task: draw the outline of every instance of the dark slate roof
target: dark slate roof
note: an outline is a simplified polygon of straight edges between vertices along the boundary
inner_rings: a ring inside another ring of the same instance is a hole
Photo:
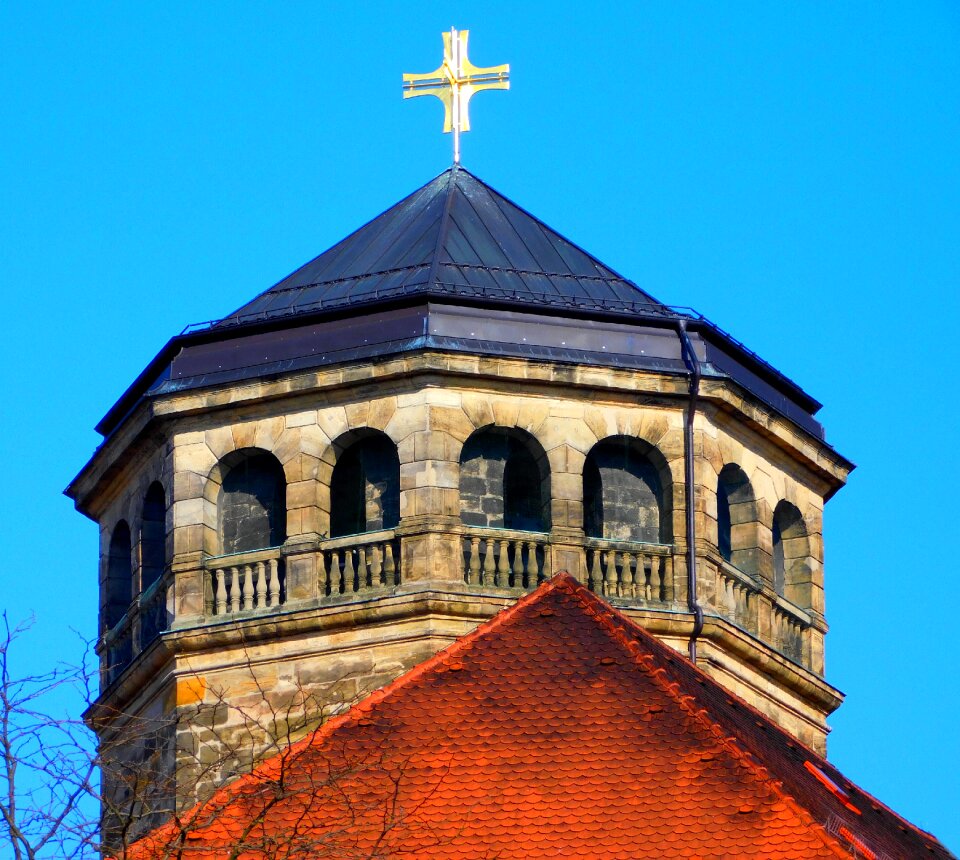
[[[413,350],[434,349],[529,357],[543,360],[645,368],[658,372],[689,373],[677,332],[681,321],[688,331],[704,376],[727,376],[821,441],[824,430],[814,417],[821,404],[736,339],[691,309],[666,306],[458,165],[454,166],[223,319],[190,326],[166,345],[96,426],[99,433],[109,436],[142,397]]]
[[[257,322],[414,295],[454,295],[460,298],[493,299],[515,303],[568,307],[572,306],[675,316],[662,304],[458,165],[454,166],[219,322],[218,326]]]

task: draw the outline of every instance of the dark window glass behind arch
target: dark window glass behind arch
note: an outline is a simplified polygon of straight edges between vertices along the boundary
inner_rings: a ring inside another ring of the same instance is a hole
[[[809,608],[811,599],[812,573],[810,562],[810,545],[803,517],[799,509],[788,501],[780,501],[775,509],[772,525],[772,534],[774,573],[774,586],[776,591],[802,608]]]
[[[588,454],[583,473],[584,511],[584,526],[587,536],[616,540],[654,543],[664,541],[665,522],[662,513],[662,488],[657,469],[633,439],[608,439],[597,444]]]
[[[276,458],[266,453],[256,453],[245,457],[233,466],[224,477],[220,495],[219,515],[222,553],[242,552],[278,546],[285,541],[286,494],[285,474]]]
[[[145,591],[162,576],[165,565],[165,529],[166,507],[164,490],[160,482],[154,482],[149,487],[144,500],[141,529],[141,590]]]
[[[731,535],[732,527],[729,495],[725,484],[721,481],[717,488],[717,512],[718,546],[721,557],[728,562],[732,562],[732,544]]]
[[[130,530],[126,522],[121,520],[115,527],[110,542],[107,563],[107,575],[104,614],[106,628],[112,628],[119,622],[127,610],[132,598],[132,550]]]
[[[331,480],[331,537],[335,537],[394,528],[399,523],[399,460],[394,443],[383,434],[362,438],[350,445],[338,458]]]
[[[475,432],[465,443],[461,451],[460,476],[461,519],[468,526],[541,532],[549,530],[550,477],[545,454],[532,436],[514,428],[488,427]]]

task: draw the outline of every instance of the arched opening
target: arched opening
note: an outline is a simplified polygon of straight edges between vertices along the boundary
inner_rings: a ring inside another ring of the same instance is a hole
[[[587,536],[611,540],[654,543],[669,543],[669,522],[664,510],[663,478],[669,475],[664,463],[655,464],[655,459],[663,460],[653,447],[639,440],[627,437],[614,437],[597,443],[587,456],[583,474],[584,510],[584,528]]]
[[[282,467],[274,456],[266,452],[252,450],[241,452],[224,476],[218,499],[218,511],[221,552],[225,554],[249,551],[282,545],[286,537],[286,482]]]
[[[460,462],[460,484],[461,518],[465,525],[488,528],[502,528],[521,531],[545,532],[549,530],[550,481],[546,455],[533,437],[518,429],[490,427],[478,431],[471,435],[462,448]]]
[[[722,480],[717,485],[717,512],[718,548],[721,556],[724,560],[732,563],[732,529],[729,494],[726,486]]]
[[[115,527],[110,541],[108,553],[104,611],[104,621],[106,629],[111,629],[122,619],[128,608],[132,598],[132,556],[131,533],[126,521],[120,520]]]
[[[726,464],[718,475],[717,488],[717,545],[722,558],[742,571],[756,575],[759,571],[759,520],[755,496],[748,478],[741,468],[734,464]]]
[[[165,525],[166,515],[166,505],[164,489],[158,481],[150,485],[144,499],[142,516],[140,542],[141,546],[141,591],[145,591],[162,577],[166,562],[166,529]]]
[[[395,528],[399,521],[399,460],[395,444],[384,434],[371,431],[370,435],[363,436],[348,447],[338,456],[331,480],[331,537],[336,537]]]
[[[812,576],[809,542],[801,511],[789,502],[780,501],[775,509],[772,526],[772,542],[775,591],[803,609],[810,608]]]

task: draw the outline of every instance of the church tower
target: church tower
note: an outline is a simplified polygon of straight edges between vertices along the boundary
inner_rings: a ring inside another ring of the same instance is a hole
[[[96,427],[105,440],[66,492],[100,528],[100,698],[88,715],[106,749],[128,762],[151,761],[152,797],[135,799],[146,817],[245,768],[285,732],[293,736],[426,659],[559,571],[568,572],[810,746],[825,751],[828,717],[842,697],[824,678],[823,505],[843,484],[853,465],[826,443],[814,399],[730,335],[690,310],[665,306],[457,164],[224,319],[172,338]],[[137,787],[116,772],[107,778],[119,806]]]

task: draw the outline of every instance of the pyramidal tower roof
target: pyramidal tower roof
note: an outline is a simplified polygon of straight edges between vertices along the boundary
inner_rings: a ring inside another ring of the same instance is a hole
[[[671,313],[661,303],[461,167],[455,165],[222,320],[217,325],[250,323],[421,294],[442,295],[550,306],[579,306],[622,311],[636,310],[655,315]]]
[[[726,332],[690,309],[667,306],[456,164],[312,260],[223,318],[189,328],[169,341],[96,427],[108,436],[142,399],[182,390],[306,369],[344,361],[432,349],[650,369],[659,372],[688,374],[677,331],[688,331],[703,374],[731,378],[812,435],[823,440],[823,429],[813,416],[821,405],[789,379]]]

